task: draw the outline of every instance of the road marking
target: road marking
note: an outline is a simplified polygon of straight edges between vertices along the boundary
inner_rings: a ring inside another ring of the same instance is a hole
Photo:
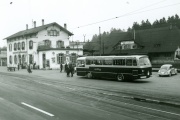
[[[52,117],[55,115],[52,114],[47,112],[35,107],[23,102],[20,103],[26,106],[36,110],[43,113]]]

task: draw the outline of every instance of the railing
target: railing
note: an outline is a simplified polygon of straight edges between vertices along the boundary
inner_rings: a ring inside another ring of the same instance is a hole
[[[38,45],[38,50],[42,50],[55,49],[78,49],[76,48],[71,48],[73,47],[68,46],[64,47],[66,46],[63,46],[59,47],[61,46],[57,47],[58,46],[55,47],[51,45]],[[78,48],[80,50],[81,49],[83,48]]]

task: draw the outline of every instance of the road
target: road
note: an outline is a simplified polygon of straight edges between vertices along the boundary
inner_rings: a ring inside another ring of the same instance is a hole
[[[170,77],[158,77],[157,73],[153,73],[152,77],[148,79],[143,79],[132,82],[118,82],[113,80],[97,79],[88,79],[81,77],[76,76],[67,78],[65,73],[61,73],[57,70],[47,71],[35,71],[31,74],[29,74],[25,71],[5,72],[0,71],[0,120],[85,120],[137,120],[178,120],[180,117],[180,105],[179,107],[180,99],[180,88],[179,86],[180,82],[179,78],[180,74]]]

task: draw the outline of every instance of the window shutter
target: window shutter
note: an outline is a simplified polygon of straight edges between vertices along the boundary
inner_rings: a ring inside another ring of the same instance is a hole
[[[47,35],[50,36],[50,32],[51,31],[47,30]]]
[[[57,59],[57,64],[59,64],[59,54],[56,55]]]
[[[56,41],[56,48],[58,48],[58,41]]]
[[[62,43],[62,47],[64,47],[64,41],[60,42]]]
[[[63,59],[62,63],[64,63],[64,65],[66,61],[66,57],[63,53]]]

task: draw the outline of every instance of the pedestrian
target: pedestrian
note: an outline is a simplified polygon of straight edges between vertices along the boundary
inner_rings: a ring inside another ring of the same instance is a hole
[[[69,77],[70,70],[69,65],[70,64],[66,64],[66,69],[67,77]]]
[[[28,73],[32,73],[32,72],[30,64],[28,66],[27,64],[27,69]]]
[[[60,67],[60,72],[62,72],[63,66],[61,62]]]
[[[68,66],[66,62],[65,66],[65,70],[63,71],[67,72],[67,68]]]
[[[73,63],[69,63],[69,75],[71,72],[71,77],[73,77],[74,72],[74,68],[72,64]]]
[[[33,70],[34,68],[35,70],[36,62],[34,62],[33,66]]]

